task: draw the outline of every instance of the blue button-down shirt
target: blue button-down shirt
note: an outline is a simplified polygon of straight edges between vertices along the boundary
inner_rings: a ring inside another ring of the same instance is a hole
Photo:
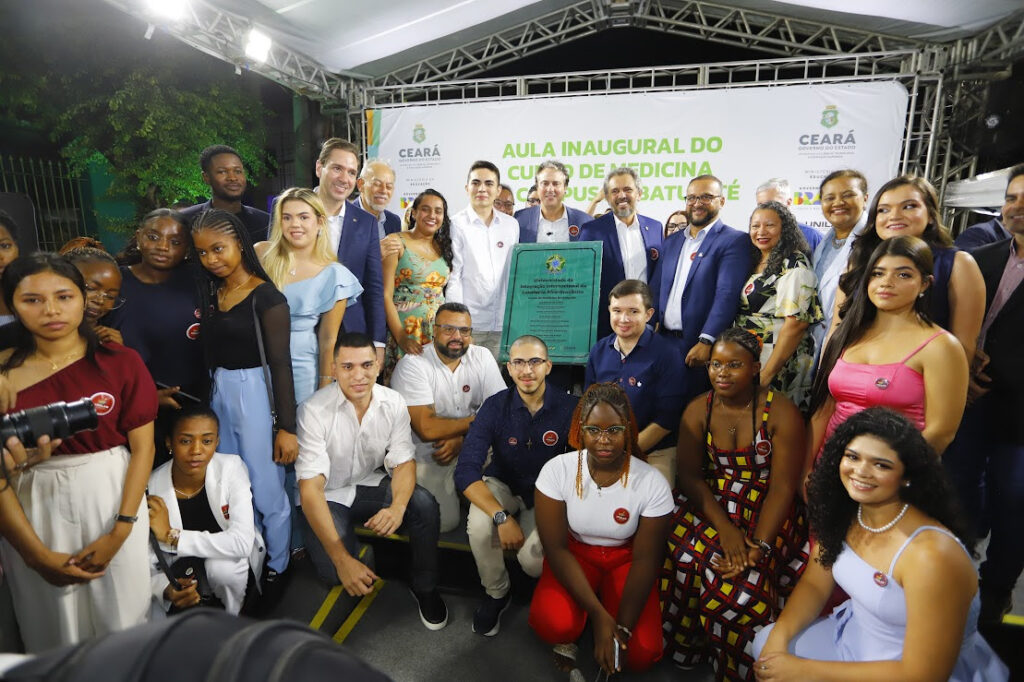
[[[542,407],[532,416],[515,387],[501,391],[490,397],[480,407],[463,443],[454,475],[456,488],[461,492],[474,483],[481,480],[483,475],[496,478],[507,484],[514,494],[521,497],[528,508],[532,508],[535,482],[542,467],[549,459],[572,449],[568,443],[568,431],[578,399],[547,382]],[[489,448],[493,451],[490,464],[484,469]]]
[[[586,387],[599,382],[618,382],[626,392],[637,420],[638,428],[642,430],[653,422],[671,432],[656,445],[656,449],[675,446],[680,417],[684,406],[682,362],[679,351],[672,342],[647,327],[630,353],[624,357],[615,345],[616,335],[612,334],[599,340],[591,350],[586,367],[585,378]]]

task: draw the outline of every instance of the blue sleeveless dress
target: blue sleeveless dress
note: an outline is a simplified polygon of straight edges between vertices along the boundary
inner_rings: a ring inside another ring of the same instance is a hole
[[[830,616],[818,619],[790,641],[789,652],[799,657],[817,660],[851,662],[898,660],[902,656],[907,617],[905,592],[892,576],[893,569],[902,553],[920,532],[931,530],[955,537],[946,529],[935,526],[921,526],[912,533],[896,552],[886,572],[883,576],[845,544],[832,569],[835,582],[851,597],[836,608]],[[1009,676],[1009,671],[977,630],[980,601],[976,593],[970,605],[959,655],[949,680],[953,682],[1005,682]],[[760,631],[754,640],[754,660],[758,658],[772,627],[768,626]]]
[[[318,343],[315,328],[322,314],[331,310],[338,301],[345,299],[354,299],[362,293],[363,287],[352,273],[340,263],[331,263],[313,277],[286,285],[283,292],[288,302],[291,319],[290,349],[291,353],[296,404],[300,404],[317,390],[318,381]]]

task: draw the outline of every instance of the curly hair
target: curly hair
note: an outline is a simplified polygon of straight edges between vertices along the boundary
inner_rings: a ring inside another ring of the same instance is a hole
[[[878,206],[882,197],[889,191],[906,186],[911,186],[920,193],[929,216],[929,222],[920,236],[932,250],[952,248],[953,244],[948,228],[943,225],[941,218],[940,204],[935,187],[925,178],[912,175],[901,175],[885,183],[877,192],[869,208],[866,227],[855,240],[851,248],[847,271],[840,277],[839,287],[848,298],[857,285],[866,268],[870,256],[882,241],[876,229]],[[841,314],[845,314],[846,303],[844,305]]]
[[[810,410],[812,414],[825,402],[829,395],[828,378],[843,350],[859,341],[869,329],[877,314],[877,309],[871,301],[867,291],[872,272],[882,257],[889,256],[905,257],[911,261],[924,280],[931,278],[933,270],[933,256],[931,250],[923,240],[910,236],[899,236],[880,242],[871,255],[862,273],[856,289],[843,306],[840,323],[822,352],[812,387]],[[920,319],[927,324],[931,322],[929,315],[931,287],[914,301],[914,309]]]
[[[754,212],[761,210],[771,210],[778,216],[781,224],[781,232],[779,240],[770,253],[762,275],[765,279],[782,273],[784,260],[788,259],[795,260],[798,252],[809,258],[811,250],[791,211],[782,203],[775,201],[768,201],[757,204]],[[760,259],[761,253],[751,240],[750,245],[752,263],[756,266]]]
[[[451,225],[447,201],[442,194],[432,188],[426,188],[414,199],[409,219],[409,231],[415,230],[415,214],[424,197],[431,196],[439,198],[443,204],[444,217],[441,225],[433,236],[433,242],[450,269],[453,262],[453,251],[451,233]]]
[[[899,487],[899,497],[950,530],[973,555],[974,540],[940,460],[919,431],[906,417],[888,408],[872,407],[854,415],[839,426],[826,444],[822,456],[812,470],[808,486],[808,513],[812,531],[821,546],[821,565],[831,567],[841,552],[843,543],[854,521],[859,505],[851,499],[839,475],[839,467],[849,444],[856,437],[866,435],[882,440],[897,454],[904,467],[903,479],[908,485]]]

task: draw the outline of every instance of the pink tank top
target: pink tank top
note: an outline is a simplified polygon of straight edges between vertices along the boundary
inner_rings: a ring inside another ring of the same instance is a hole
[[[828,380],[829,390],[836,403],[836,408],[827,426],[825,440],[829,438],[837,427],[852,415],[870,407],[878,406],[887,407],[902,413],[921,431],[925,425],[925,389],[923,376],[905,364],[912,357],[938,336],[949,333],[943,330],[931,336],[898,363],[878,364],[859,364],[846,362],[842,356],[837,360]]]

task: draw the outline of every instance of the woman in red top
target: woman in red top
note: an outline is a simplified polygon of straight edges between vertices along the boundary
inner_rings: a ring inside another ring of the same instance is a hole
[[[12,589],[15,611],[26,647],[32,653],[144,622],[149,606],[147,538],[148,522],[142,500],[154,453],[152,424],[156,413],[156,389],[137,353],[114,343],[100,345],[85,317],[85,284],[80,272],[63,258],[44,253],[18,259],[5,269],[2,280],[5,301],[16,316],[18,343],[0,354],[0,371],[18,392],[16,410],[87,397],[94,403],[99,427],[65,438],[51,458],[26,471],[0,492],[0,551]]]

